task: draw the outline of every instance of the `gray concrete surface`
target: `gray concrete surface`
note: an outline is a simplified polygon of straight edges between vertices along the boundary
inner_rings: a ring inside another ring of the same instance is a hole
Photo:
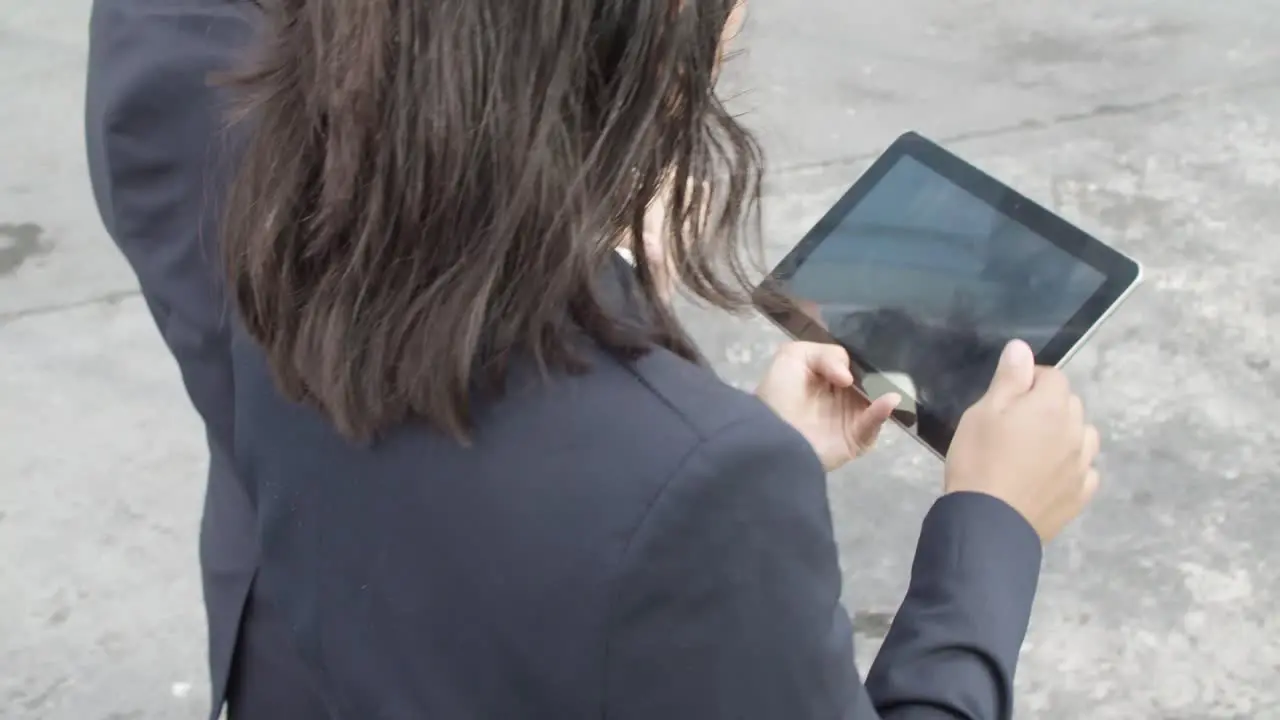
[[[745,49],[727,78],[768,149],[773,170],[765,219],[770,248],[784,251],[874,155],[904,128],[921,130],[1145,261],[1149,283],[1069,368],[1105,433],[1104,491],[1086,517],[1051,549],[1019,675],[1019,717],[1113,719],[1280,718],[1280,615],[1276,610],[1280,524],[1276,428],[1280,294],[1280,0],[753,0]],[[135,290],[134,280],[100,229],[85,179],[80,126],[87,0],[0,0],[0,718],[199,718],[207,696],[194,542],[204,462],[199,428]],[[940,465],[909,441],[893,433],[881,451],[832,479],[831,491],[865,666],[902,591],[917,523],[940,485]],[[780,337],[761,322],[692,313],[691,321],[730,380],[749,385]]]

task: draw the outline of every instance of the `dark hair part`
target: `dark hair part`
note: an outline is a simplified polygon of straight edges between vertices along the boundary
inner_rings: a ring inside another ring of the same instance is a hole
[[[422,420],[465,441],[471,429],[473,398],[500,392],[513,357],[531,357],[543,371],[586,369],[578,339],[584,334],[613,354],[632,359],[657,344],[692,360],[696,352],[674,316],[658,299],[652,264],[636,242],[640,294],[652,310],[653,323],[628,322],[611,309],[595,279],[618,241],[641,235],[646,209],[669,186],[673,219],[669,252],[683,288],[719,308],[743,307],[748,277],[739,239],[757,211],[761,160],[757,144],[716,99],[713,87],[723,31],[736,0],[264,0],[260,55],[229,83],[241,93],[250,136],[228,201],[224,239],[231,291],[248,330],[264,348],[280,389],[290,398],[318,406],[347,437],[366,440],[405,420]]]

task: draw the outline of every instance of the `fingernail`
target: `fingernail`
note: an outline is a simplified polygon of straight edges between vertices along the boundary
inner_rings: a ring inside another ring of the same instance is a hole
[[[1021,339],[1013,339],[1006,345],[1005,352],[1007,353],[1022,352],[1031,350],[1029,343]]]

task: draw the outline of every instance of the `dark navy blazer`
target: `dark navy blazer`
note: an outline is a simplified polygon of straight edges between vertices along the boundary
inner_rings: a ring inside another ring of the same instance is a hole
[[[1040,545],[1033,531],[1010,507],[983,495],[954,495],[940,499],[924,520],[909,591],[864,685],[854,665],[851,625],[842,606],[839,567],[822,469],[807,443],[756,399],[726,386],[708,369],[658,350],[631,364],[595,352],[592,372],[541,382],[529,367],[517,367],[506,397],[481,407],[474,443],[467,448],[419,426],[404,426],[370,447],[347,444],[314,411],[282,400],[272,385],[261,352],[227,317],[203,238],[212,232],[203,204],[217,133],[218,105],[203,76],[222,67],[248,36],[248,21],[219,0],[103,0],[95,13],[89,104],[91,168],[107,225],[138,272],[143,289],[207,424],[214,458],[202,545],[217,700],[231,675],[231,719],[619,718],[1008,718],[1012,710],[1012,678],[1039,574]]]
[[[368,448],[346,443],[315,411],[281,400],[256,345],[236,336],[236,457],[257,494],[263,546],[257,587],[277,626],[286,627],[327,717],[360,719],[461,718],[1009,718],[1013,676],[1034,593],[1041,555],[1038,537],[1010,507],[988,496],[960,494],[941,498],[924,521],[909,593],[863,686],[855,667],[850,621],[840,602],[841,577],[822,467],[807,442],[754,397],[727,386],[710,371],[659,349],[630,364],[596,352],[591,373],[542,380],[529,368],[518,368],[506,397],[482,406],[473,443],[469,448],[420,426],[405,426]]]

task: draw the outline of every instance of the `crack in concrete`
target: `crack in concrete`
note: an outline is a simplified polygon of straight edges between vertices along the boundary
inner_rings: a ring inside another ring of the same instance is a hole
[[[140,291],[135,289],[109,292],[98,296],[66,303],[40,306],[7,312],[0,312],[0,327],[19,320],[71,311],[99,305],[110,305],[117,304],[125,300],[140,296]]]
[[[1101,118],[1131,115],[1163,107],[1181,104],[1215,93],[1230,94],[1274,85],[1280,78],[1268,76],[1263,78],[1222,86],[1204,87],[1183,92],[1177,92],[1130,103],[1103,103],[1084,111],[1065,113],[1044,118],[1029,118],[1010,124],[991,128],[971,130],[931,139],[943,145],[954,145],[976,140],[996,138],[1026,132],[1040,131]],[[821,171],[870,161],[880,156],[884,149],[860,152],[820,161],[804,162],[781,166],[771,173],[775,178]]]

